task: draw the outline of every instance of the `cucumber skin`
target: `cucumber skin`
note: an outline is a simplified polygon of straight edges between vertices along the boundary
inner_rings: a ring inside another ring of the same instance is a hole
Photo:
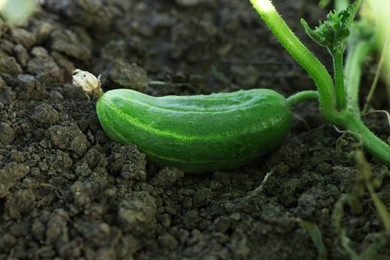
[[[208,95],[152,97],[133,90],[125,89],[115,89],[107,92],[99,98],[96,107],[98,117],[104,131],[110,138],[123,144],[132,143],[137,145],[140,151],[144,152],[153,163],[160,167],[171,166],[177,167],[188,173],[202,173],[235,168],[245,164],[279,146],[286,138],[291,127],[292,113],[284,97],[271,89],[262,89],[242,90],[230,93],[220,93]]]

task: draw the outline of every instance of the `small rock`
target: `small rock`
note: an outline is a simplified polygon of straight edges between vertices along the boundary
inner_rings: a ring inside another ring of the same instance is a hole
[[[0,42],[0,49],[1,51],[6,53],[10,55],[12,55],[12,51],[14,46],[14,44],[8,40],[4,39],[3,38]]]
[[[59,66],[61,68],[70,76],[72,75],[72,73],[76,68],[74,64],[64,55],[58,52],[52,52],[52,54],[51,54],[54,60]]]
[[[62,259],[80,259],[83,251],[78,240],[76,239],[74,239],[67,243],[61,243],[61,246],[58,247],[60,247],[57,251]]]
[[[10,144],[14,142],[15,136],[15,131],[9,124],[2,122],[0,124],[0,143],[5,143]]]
[[[114,40],[116,41],[109,41],[101,50],[101,56],[103,60],[110,61],[112,60],[112,57],[115,57],[117,59],[125,59],[126,55],[127,42],[120,40],[121,41]]]
[[[74,151],[77,155],[81,155],[85,153],[90,145],[86,137],[80,130],[77,126],[64,127],[56,125],[49,128],[50,137],[53,144],[57,146],[61,149]]]
[[[9,189],[13,187],[17,184],[19,180],[25,177],[30,170],[29,166],[12,162],[5,165],[3,169],[0,169],[0,198],[6,197],[5,196],[9,194]]]
[[[158,239],[158,240],[162,247],[166,248],[170,250],[174,250],[178,246],[178,242],[171,234],[167,233],[164,234],[159,236]]]
[[[80,25],[84,28],[90,28],[94,32],[98,31],[101,32],[106,32],[110,30],[110,25],[112,24],[113,14],[115,11],[110,8],[113,5],[119,5],[123,2],[130,2],[128,1],[116,1],[115,4],[109,2],[92,0],[74,1],[45,0],[45,9],[49,10],[60,15],[60,17],[66,17],[67,19],[71,19],[72,23]],[[104,34],[100,32],[100,37],[104,36]],[[132,5],[134,4],[130,3]]]
[[[215,229],[219,232],[225,233],[229,228],[230,226],[230,222],[229,218],[225,216],[221,216],[221,217],[217,219],[214,221],[214,225]]]
[[[85,32],[80,30],[76,33],[70,30],[57,30],[52,33],[52,41],[53,39],[52,49],[58,51],[76,59],[81,60],[88,60],[91,56],[91,52],[90,39]]]
[[[112,154],[108,160],[109,164],[108,168],[112,174],[117,174],[126,179],[130,179],[136,181],[144,181],[146,178],[146,156],[138,150],[136,146],[131,144],[123,145],[115,142],[111,148]]]
[[[108,73],[109,79],[117,86],[122,86],[120,87],[142,91],[147,85],[147,75],[144,69],[135,64],[130,64],[123,61],[119,60],[115,61],[112,67]]]
[[[163,188],[167,188],[173,185],[178,180],[184,176],[184,172],[176,168],[167,167],[167,168],[162,169],[158,174],[151,179],[150,183],[154,186]]]
[[[34,30],[35,31],[36,39],[37,44],[39,44],[48,38],[50,34],[54,28],[54,25],[49,22],[43,21],[44,22],[40,22]]]
[[[20,66],[14,57],[9,57],[5,56],[7,57],[1,57],[0,60],[0,69],[1,73],[6,73],[14,76],[19,74],[22,73],[22,70]]]
[[[28,61],[29,57],[27,50],[22,45],[18,44],[16,45],[15,45],[13,50],[18,61],[22,66],[26,66]]]
[[[194,207],[199,208],[207,205],[212,197],[213,196],[213,192],[209,189],[204,187],[201,187],[194,193],[193,198],[193,203]]]
[[[24,29],[20,28],[15,28],[11,30],[11,32],[12,40],[17,44],[23,45],[26,49],[28,49],[36,43],[36,39],[35,35],[31,33]]]
[[[67,233],[67,222],[69,221],[69,217],[68,213],[64,210],[60,208],[61,209],[56,209],[52,214],[47,224],[46,237],[46,244],[50,244],[56,241],[60,238],[61,235],[66,235]]]
[[[233,252],[233,258],[236,259],[247,259],[250,253],[250,249],[248,241],[246,238],[245,238],[237,240],[235,239],[231,241],[229,247],[231,252]]]
[[[34,77],[34,76],[27,74],[22,74],[18,76],[19,84],[20,86],[24,88],[28,88],[32,86],[33,85],[35,85],[36,81]]]
[[[41,47],[33,47],[32,53],[35,57],[29,60],[27,66],[27,71],[37,76],[41,81],[46,82],[57,81],[62,79],[62,75],[58,66],[55,62],[52,57],[49,56],[46,50]]]
[[[22,218],[22,214],[30,211],[35,207],[36,201],[36,196],[35,192],[31,189],[16,189],[16,191],[12,191],[7,197],[7,199],[5,205],[5,219],[7,218],[20,219]]]
[[[122,230],[127,231],[131,231],[132,234],[140,234],[146,230],[144,226],[147,225],[154,224],[156,221],[155,216],[157,208],[155,198],[151,196],[145,192],[136,192],[130,197],[123,200],[119,203],[119,207],[117,216],[118,218],[118,222]]]
[[[46,227],[45,226],[39,219],[34,219],[34,220],[31,227],[31,231],[34,237],[39,240],[43,240],[44,239]]]
[[[11,248],[15,245],[18,240],[15,236],[10,233],[6,233],[1,235],[3,236],[0,238],[0,248]]]
[[[35,107],[32,117],[33,121],[38,125],[43,127],[47,127],[56,123],[59,119],[59,114],[51,105],[44,103],[42,103]]]
[[[135,253],[141,249],[141,246],[139,241],[130,233],[123,233],[121,240],[121,244],[122,242],[125,246],[126,244],[126,251],[129,256]],[[139,238],[137,239],[141,239],[143,238]],[[129,259],[131,259],[130,257]]]
[[[49,55],[46,49],[42,47],[38,46],[36,47],[35,47],[31,50],[31,54],[35,57],[42,58],[48,58],[49,56]]]
[[[47,90],[45,88],[40,81],[37,80],[33,75],[27,74],[19,74],[17,78],[19,89],[18,91],[20,100],[21,99],[36,100],[40,100],[48,96]]]
[[[159,218],[159,222],[163,227],[168,229],[169,228],[170,228],[172,223],[172,219],[170,215],[168,214],[162,214]]]
[[[7,83],[0,75],[0,90],[4,88],[7,84]]]
[[[110,30],[110,26],[112,22],[113,16],[113,10],[110,10],[107,5],[102,1],[89,0],[87,1],[74,1],[73,0],[74,4],[70,6],[71,7],[64,10],[66,16],[72,19],[72,21],[83,26],[85,28],[90,28],[95,31],[106,32]]]
[[[50,97],[51,100],[56,101],[62,101],[64,98],[62,94],[58,91],[52,90],[54,91],[52,91],[49,93]]]

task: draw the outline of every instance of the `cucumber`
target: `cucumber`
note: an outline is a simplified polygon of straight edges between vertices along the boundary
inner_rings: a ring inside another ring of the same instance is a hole
[[[279,146],[287,136],[291,126],[292,112],[284,97],[271,89],[262,89],[242,90],[230,93],[222,93],[207,95],[153,97],[133,90],[123,89],[109,90],[99,98],[96,107],[99,120],[105,133],[112,139],[124,144],[131,143],[136,144],[140,151],[144,152],[153,163],[159,167],[172,166],[177,167],[188,173],[199,173],[230,169],[243,165]]]

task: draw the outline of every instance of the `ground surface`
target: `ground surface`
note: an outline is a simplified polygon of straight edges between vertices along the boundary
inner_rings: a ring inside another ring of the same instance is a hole
[[[237,170],[198,175],[184,175],[177,169],[156,169],[134,145],[122,145],[109,140],[101,129],[95,113],[95,100],[88,101],[82,91],[71,86],[71,73],[76,67],[101,75],[105,88],[131,87],[153,95],[207,93],[261,87],[273,88],[287,96],[300,90],[313,88],[313,83],[282,49],[246,1],[224,0],[177,0],[173,1],[137,0],[88,1],[47,0],[39,13],[24,26],[12,29],[2,22],[0,27],[0,259],[173,259],[316,259],[318,252],[307,231],[299,225],[300,218],[319,226],[330,259],[349,259],[348,255],[341,249],[331,217],[338,199],[355,185],[356,168],[354,161],[345,157],[346,152],[337,152],[336,143],[340,134],[331,126],[322,121],[314,102],[298,105],[291,133],[282,146],[265,157]],[[362,198],[363,214],[355,214],[346,206],[342,223],[351,239],[353,249],[360,252],[377,240],[374,233],[383,229],[367,196]],[[317,8],[315,0],[279,1],[275,3],[285,19],[305,42],[309,43],[298,23],[303,16],[312,24],[327,13]],[[379,195],[386,205],[390,206],[389,170],[373,158],[368,157],[374,173],[383,180]],[[384,139],[390,136],[385,119],[379,115],[370,119],[370,127]],[[376,250],[381,260],[390,253],[388,244]],[[310,46],[329,66],[329,59],[323,50]],[[264,183],[266,173],[271,173]]]

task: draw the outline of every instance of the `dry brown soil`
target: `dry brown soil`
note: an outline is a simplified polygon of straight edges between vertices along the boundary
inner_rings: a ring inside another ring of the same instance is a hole
[[[0,22],[0,259],[301,259],[316,259],[318,252],[307,231],[299,226],[299,218],[319,225],[330,259],[349,259],[348,255],[341,248],[331,218],[337,200],[354,186],[357,169],[354,160],[347,157],[349,146],[339,152],[336,145],[341,133],[322,120],[315,102],[304,103],[294,109],[294,121],[291,134],[280,148],[250,164],[235,170],[198,175],[186,175],[176,168],[156,169],[134,145],[122,145],[108,139],[101,128],[95,112],[95,98],[89,101],[82,91],[71,85],[71,73],[76,67],[101,75],[105,90],[116,88],[134,88],[152,95],[176,94],[180,95],[206,93],[263,87],[272,88],[287,96],[300,90],[313,89],[313,82],[285,52],[266,28],[247,1],[227,0],[89,0],[82,1],[60,0],[45,0],[39,13],[23,26],[14,28]],[[367,248],[375,239],[374,233],[384,230],[367,195],[362,198],[364,212],[356,215],[346,206],[343,221],[353,249],[359,252]],[[313,45],[303,32],[298,21],[303,16],[312,24],[325,17],[326,11],[318,8],[316,0],[275,1],[275,4],[291,27],[328,66],[330,60],[325,50]],[[390,206],[389,170],[375,159],[367,156],[375,175],[382,180],[380,195],[385,205]],[[390,136],[385,118],[375,114],[369,121],[370,127],[384,139]],[[381,258],[390,253],[388,243],[376,251]],[[366,69],[365,78],[372,79],[372,72]],[[269,178],[263,183],[264,176],[271,172]],[[376,108],[385,108],[383,102]]]

